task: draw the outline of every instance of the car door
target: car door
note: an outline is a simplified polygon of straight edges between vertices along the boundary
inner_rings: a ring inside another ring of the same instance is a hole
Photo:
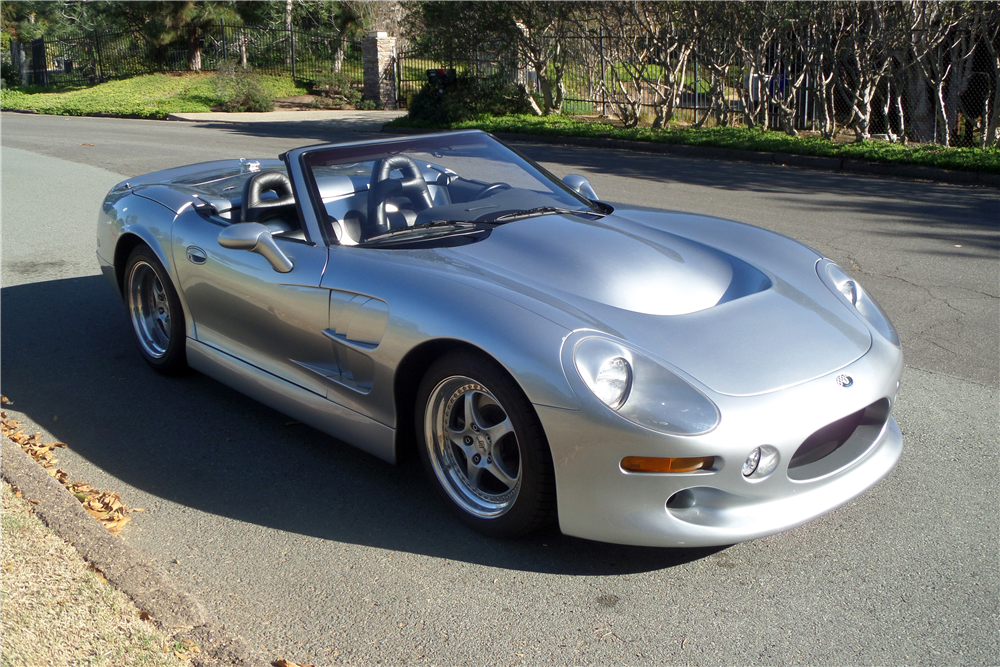
[[[273,237],[276,246],[292,263],[291,271],[281,273],[265,257],[250,251],[222,247],[218,237],[229,223],[190,208],[176,218],[173,229],[173,249],[177,274],[192,319],[196,340],[325,397],[329,382],[320,371],[336,362],[330,339],[322,332],[329,327],[330,291],[320,287],[327,261],[327,248],[301,239]]]

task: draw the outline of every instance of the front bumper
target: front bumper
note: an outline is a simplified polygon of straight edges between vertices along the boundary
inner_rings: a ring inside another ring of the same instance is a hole
[[[791,529],[829,512],[864,493],[890,472],[901,456],[903,440],[896,421],[889,416],[875,436],[845,465],[808,480],[790,478],[788,464],[798,447],[819,429],[881,400],[893,407],[902,370],[902,356],[885,349],[874,350],[844,369],[793,387],[759,396],[711,395],[723,416],[715,431],[696,437],[666,435],[632,424],[593,399],[578,411],[535,406],[550,443],[555,467],[560,528],[565,534],[606,542],[649,546],[700,547],[732,544]],[[619,465],[625,456],[695,457],[716,456],[713,470],[670,474],[627,473]],[[749,480],[742,476],[741,465],[752,448],[766,444],[777,448],[781,456],[777,470],[762,480]],[[835,383],[836,376],[847,373],[856,381],[847,389]],[[670,498],[683,490],[685,502],[666,504]]]

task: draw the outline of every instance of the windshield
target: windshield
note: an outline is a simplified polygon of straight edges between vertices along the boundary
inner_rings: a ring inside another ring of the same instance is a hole
[[[320,210],[330,228],[330,242],[351,245],[375,245],[391,239],[413,236],[467,235],[501,224],[548,214],[602,215],[600,208],[574,192],[547,171],[483,133],[459,133],[384,142],[318,148],[304,155],[304,165]]]

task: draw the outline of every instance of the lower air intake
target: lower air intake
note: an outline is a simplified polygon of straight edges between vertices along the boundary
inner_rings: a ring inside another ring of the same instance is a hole
[[[814,433],[798,448],[789,463],[788,475],[791,480],[804,481],[819,478],[845,468],[864,455],[878,439],[889,417],[890,407],[888,399],[881,399],[866,408],[827,425]]]

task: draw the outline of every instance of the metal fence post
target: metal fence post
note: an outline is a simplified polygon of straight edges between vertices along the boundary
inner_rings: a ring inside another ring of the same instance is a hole
[[[294,30],[289,30],[290,47],[291,61],[292,75],[293,81],[296,77],[296,64],[295,43],[295,39]]]
[[[44,38],[38,38],[31,41],[32,57],[32,84],[39,85],[47,86],[48,84],[46,51]]]

